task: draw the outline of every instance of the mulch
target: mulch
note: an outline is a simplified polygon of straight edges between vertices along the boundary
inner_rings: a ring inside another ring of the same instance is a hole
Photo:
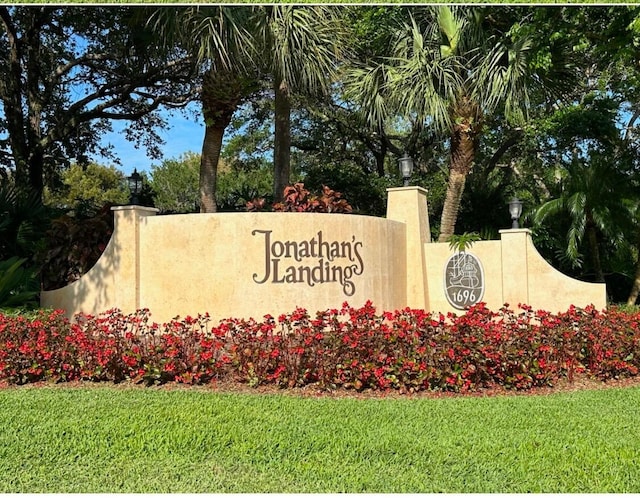
[[[554,386],[540,387],[519,391],[498,386],[471,392],[461,393],[426,391],[414,393],[404,393],[396,390],[380,391],[367,389],[360,391],[342,388],[329,391],[312,385],[296,388],[286,389],[268,385],[253,387],[243,383],[226,381],[203,385],[194,386],[173,382],[150,386],[130,381],[116,383],[77,381],[60,383],[44,382],[36,382],[20,386],[12,385],[4,381],[0,381],[0,390],[21,389],[85,389],[89,388],[130,389],[141,389],[155,391],[182,391],[186,390],[222,394],[284,395],[295,397],[371,399],[425,399],[508,396],[542,396],[591,390],[640,387],[640,377],[623,378],[604,381],[583,376],[578,376],[571,382],[565,379],[561,380]]]

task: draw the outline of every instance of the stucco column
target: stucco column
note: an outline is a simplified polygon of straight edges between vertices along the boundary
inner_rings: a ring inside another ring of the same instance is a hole
[[[511,309],[515,309],[519,303],[529,303],[530,299],[529,292],[529,278],[528,257],[529,239],[532,232],[528,229],[507,229],[499,231],[501,239],[502,277],[503,303],[508,303]]]
[[[427,191],[421,187],[413,186],[412,187],[388,188],[387,219],[401,222],[406,225],[406,261],[407,283],[407,306],[420,309],[427,308],[428,302],[426,266],[424,256],[424,244],[431,242],[427,200]]]
[[[130,313],[136,311],[140,305],[140,225],[143,218],[156,215],[159,209],[135,205],[127,205],[125,206],[116,206],[111,208],[114,213],[114,232],[113,237],[114,251],[113,270],[115,274],[115,301],[124,313]]]

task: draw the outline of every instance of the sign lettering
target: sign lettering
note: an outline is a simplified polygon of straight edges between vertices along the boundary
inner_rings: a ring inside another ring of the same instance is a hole
[[[322,231],[318,231],[316,235],[309,240],[295,241],[290,240],[284,241],[272,238],[272,230],[252,230],[252,236],[264,236],[265,267],[261,275],[253,273],[253,281],[258,284],[271,283],[278,284],[285,283],[289,284],[304,283],[313,288],[316,284],[333,283],[340,283],[345,296],[352,296],[355,292],[354,276],[363,274],[364,266],[361,254],[363,243],[352,236],[351,241],[326,240]]]

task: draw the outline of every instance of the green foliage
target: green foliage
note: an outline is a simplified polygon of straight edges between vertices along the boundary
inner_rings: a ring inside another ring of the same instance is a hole
[[[345,162],[341,163],[322,164],[311,168],[304,174],[304,184],[311,190],[319,191],[324,185],[330,185],[335,189],[341,192],[349,201],[355,213],[379,216],[384,216],[386,212],[386,189],[392,186],[391,178],[381,177],[374,173],[365,173],[362,168]]]
[[[166,159],[158,166],[154,164],[151,168],[151,176],[150,185],[154,193],[154,205],[164,213],[187,213],[199,211],[199,185],[200,153],[188,152],[175,159]]]
[[[188,56],[171,49],[163,51],[153,33],[130,7],[64,6],[45,8],[7,5],[0,7],[3,27],[0,37],[4,48],[0,53],[0,64],[4,69],[0,91],[3,113],[0,123],[0,162],[14,171],[17,184],[22,188],[30,187],[40,195],[44,185],[53,181],[60,169],[69,165],[72,157],[84,164],[96,151],[113,158],[113,147],[99,143],[101,136],[111,130],[111,119],[128,120],[125,137],[140,146],[145,146],[150,154],[157,156],[161,140],[155,130],[165,124],[157,112],[160,105],[182,105],[194,97],[191,73],[193,62]]]
[[[246,171],[260,169],[268,169],[272,167],[272,161],[267,158],[273,148],[273,131],[272,127],[273,113],[273,101],[263,97],[261,93],[237,110],[227,130],[229,135],[224,144],[221,154],[221,159],[233,169]]]
[[[36,277],[37,271],[33,268],[27,268],[23,265],[27,262],[26,258],[13,257],[0,262],[0,307],[16,307],[35,304],[39,289],[38,282]]]
[[[14,256],[23,257],[33,260],[34,256],[44,246],[44,235],[50,223],[51,210],[43,206],[37,194],[22,191],[16,188],[12,182],[5,180],[0,185],[0,260],[7,259]]]
[[[217,195],[218,207],[220,211],[233,211],[244,210],[247,203],[255,199],[265,199],[265,203],[273,200],[272,192],[273,186],[273,170],[269,168],[248,169],[231,167],[230,169],[219,174],[217,186]]]
[[[583,254],[587,252],[590,256],[591,267],[598,281],[604,281],[604,270],[601,257],[607,239],[614,246],[621,246],[624,242],[624,233],[631,233],[633,225],[632,200],[638,196],[630,183],[630,175],[620,168],[624,160],[608,147],[604,149],[608,154],[594,147],[586,158],[572,157],[558,171],[560,180],[556,186],[553,198],[545,202],[536,209],[533,220],[538,225],[547,219],[561,215],[568,216],[569,224],[566,234],[566,256],[576,266],[580,266]]]
[[[462,234],[456,234],[452,235],[449,239],[449,247],[452,251],[463,252],[472,247],[473,243],[482,239],[479,234],[475,232],[471,233],[466,232]]]
[[[128,204],[130,194],[124,174],[113,166],[105,166],[93,163],[83,166],[74,162],[70,167],[62,172],[61,177],[62,186],[55,190],[48,188],[44,191],[44,203],[62,210],[73,211],[76,216],[80,217],[93,216],[106,204]]]

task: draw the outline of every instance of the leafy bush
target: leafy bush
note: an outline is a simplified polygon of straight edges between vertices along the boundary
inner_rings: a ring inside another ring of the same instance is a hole
[[[384,216],[386,212],[386,189],[395,186],[395,179],[385,177],[381,177],[374,173],[365,173],[361,166],[342,162],[333,164],[323,164],[312,167],[304,176],[304,183],[311,190],[320,190],[323,185],[329,185],[343,193],[353,207],[354,211],[360,214],[367,214],[377,216]]]
[[[25,268],[26,258],[13,257],[4,261],[0,261],[0,307],[17,307],[29,304],[35,304],[36,297],[39,289],[36,277],[37,272],[34,268]]]
[[[321,195],[314,195],[306,189],[301,182],[285,187],[283,195],[283,201],[279,203],[275,203],[272,208],[275,212],[308,212],[331,213],[352,213],[352,208],[348,202],[342,198],[342,194],[333,190],[326,186],[323,186]],[[265,205],[264,199],[255,199],[247,203],[247,211],[260,211],[264,209]]]
[[[216,197],[219,211],[239,211],[246,207],[247,203],[255,199],[262,199],[263,204],[266,204],[268,199],[272,202],[273,196],[272,192],[273,186],[273,173],[272,168],[260,168],[247,170],[233,167],[228,170],[219,172]]]
[[[465,392],[498,386],[516,390],[555,384],[561,377],[571,380],[579,372],[604,380],[638,375],[640,364],[640,315],[612,309],[607,312],[572,307],[565,313],[553,314],[521,305],[517,313],[506,306],[496,313],[480,303],[461,316],[434,314],[408,308],[379,314],[370,302],[357,309],[345,303],[341,308],[318,312],[313,319],[302,307],[276,318],[266,315],[262,321],[226,319],[211,327],[209,315],[176,319],[162,325],[152,323],[147,309],[126,316],[116,309],[99,316],[78,315],[73,323],[65,319],[59,310],[29,318],[0,315],[0,378],[16,384],[41,380],[66,381],[79,379],[117,382],[127,379],[150,384],[172,381],[191,384],[211,383],[219,379],[243,382],[255,386],[266,383],[287,388],[312,384],[325,389],[345,388],[415,392],[425,390]]]
[[[16,256],[22,258],[26,258],[31,261],[44,244],[44,235],[50,223],[51,210],[43,206],[38,195],[32,192],[22,192],[11,183],[6,181],[0,184],[0,261]]]

